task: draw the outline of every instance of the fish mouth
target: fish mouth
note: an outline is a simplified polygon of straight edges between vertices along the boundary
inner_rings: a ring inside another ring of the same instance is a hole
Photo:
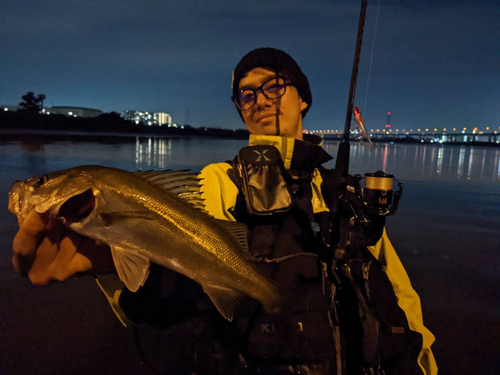
[[[96,206],[96,199],[93,193],[92,189],[88,189],[83,192],[68,199],[60,208],[57,216],[64,219],[65,223],[70,224],[80,222],[87,218],[92,212]]]

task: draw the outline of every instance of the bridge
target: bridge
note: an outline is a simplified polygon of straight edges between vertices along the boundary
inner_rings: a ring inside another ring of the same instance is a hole
[[[460,144],[482,144],[490,146],[500,146],[500,133],[497,131],[464,132],[466,131],[458,132],[413,132],[385,131],[383,132],[373,132],[370,137],[373,142],[395,142],[418,143],[437,143]],[[307,132],[314,134],[319,135],[326,140],[341,140],[343,135],[342,131],[334,130],[313,130]],[[356,129],[350,133],[350,140],[361,140],[361,134]]]

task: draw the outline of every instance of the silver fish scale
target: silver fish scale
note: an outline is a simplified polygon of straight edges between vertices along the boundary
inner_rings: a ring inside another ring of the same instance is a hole
[[[98,207],[99,215],[106,214],[113,219],[110,225],[104,227],[102,219],[98,216],[83,227],[80,233],[112,245],[136,250],[154,262],[186,275],[202,285],[225,289],[227,288],[239,290],[264,303],[274,303],[278,298],[276,286],[262,274],[254,264],[249,261],[235,238],[213,218],[199,211],[171,193],[148,183],[131,173],[117,169],[101,167],[87,167],[84,172],[92,178],[95,188],[100,191],[104,200],[103,207]],[[137,218],[130,216],[120,219],[122,212],[137,214]]]

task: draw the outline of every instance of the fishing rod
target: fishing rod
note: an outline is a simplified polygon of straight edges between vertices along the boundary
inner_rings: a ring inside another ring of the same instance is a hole
[[[349,175],[350,149],[350,134],[353,111],[356,116],[360,117],[359,108],[354,106],[359,66],[367,8],[367,0],[362,0],[361,4],[357,34],[345,122],[343,135],[338,150],[335,168],[327,184],[334,193],[331,199],[331,217],[330,226],[331,230],[330,245],[341,253],[349,253],[351,246],[351,238],[356,237],[375,238],[377,233],[381,233],[385,223],[385,216],[395,214],[402,192],[402,183],[398,182],[399,190],[393,194],[394,176],[381,171],[365,174],[365,188],[361,187],[360,183],[363,178],[359,174]]]
[[[330,213],[328,234],[323,238],[321,254],[324,269],[327,269],[335,291],[342,291],[338,297],[332,292],[333,297],[338,304],[342,300],[349,304],[344,290],[352,290],[356,297],[362,335],[361,344],[363,374],[381,374],[386,372],[380,371],[381,349],[381,323],[370,304],[369,283],[371,261],[367,255],[367,246],[375,245],[383,235],[386,215],[395,213],[402,190],[402,184],[399,184],[400,190],[393,196],[392,188],[394,176],[386,174],[382,171],[365,174],[366,182],[364,189],[360,183],[362,179],[360,174],[349,175],[350,142],[349,141],[353,109],[357,120],[361,118],[358,106],[354,108],[354,103],[367,6],[367,0],[362,0],[350,86],[344,132],[339,146],[335,168],[325,181],[327,189],[332,193],[327,197]],[[338,317],[335,303],[332,303],[334,316]],[[357,283],[361,274],[364,285]],[[344,370],[338,369],[337,373],[342,374]]]
[[[345,178],[348,174],[350,151],[350,144],[349,140],[351,123],[355,97],[361,51],[367,7],[367,0],[362,0],[359,19],[353,65],[349,93],[347,109],[343,136],[339,146],[335,169],[337,175]]]

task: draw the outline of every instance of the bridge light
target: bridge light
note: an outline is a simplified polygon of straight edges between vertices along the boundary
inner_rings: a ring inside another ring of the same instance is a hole
[[[421,131],[419,127],[417,130],[419,133]]]
[[[437,128],[434,128],[434,131],[437,131]]]
[[[486,126],[486,130],[489,130],[491,128],[487,127]]]
[[[446,132],[447,131],[446,128],[443,128],[443,131]]]
[[[430,130],[427,128],[424,130],[427,132]]]
[[[456,131],[456,128],[453,128],[453,131]]]
[[[463,131],[466,131],[466,128],[464,126]]]

